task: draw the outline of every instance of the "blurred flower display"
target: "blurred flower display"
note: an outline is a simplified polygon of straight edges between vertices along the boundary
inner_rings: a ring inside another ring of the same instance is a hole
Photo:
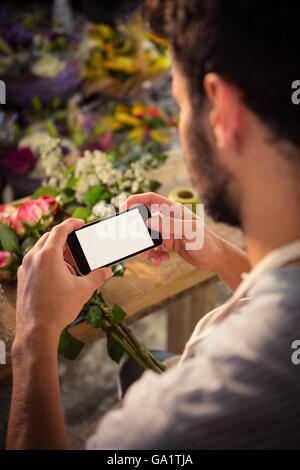
[[[121,22],[117,24],[115,28],[104,24],[91,25],[88,36],[81,46],[81,53],[83,60],[83,70],[82,74],[85,81],[84,92],[86,96],[98,92],[105,93],[117,97],[129,96],[134,94],[145,80],[153,80],[170,69],[171,65],[171,60],[168,43],[145,31],[141,15],[137,14],[133,20],[126,24]]]

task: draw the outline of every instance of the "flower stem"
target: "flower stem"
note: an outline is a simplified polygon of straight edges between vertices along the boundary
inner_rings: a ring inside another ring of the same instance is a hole
[[[131,358],[135,360],[138,365],[144,370],[148,370],[149,368],[149,366],[143,362],[129,346],[114,332],[113,331],[109,333],[115,341],[119,343]]]
[[[105,300],[99,291],[99,299],[103,305],[99,304],[102,310],[105,318],[109,323],[120,335],[124,341],[122,341],[118,335],[116,335],[126,351],[125,345],[129,347],[131,352],[132,350],[136,356],[132,358],[141,366],[141,361],[147,369],[149,368],[158,373],[166,370],[166,367],[148,351],[144,350],[129,328],[123,323],[119,324],[114,321],[113,315],[109,304]],[[135,359],[138,358],[139,362]]]

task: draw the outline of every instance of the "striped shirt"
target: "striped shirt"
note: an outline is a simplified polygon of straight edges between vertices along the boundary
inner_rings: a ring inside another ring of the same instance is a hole
[[[148,370],[131,386],[124,397],[123,406],[106,415],[101,421],[94,435],[89,438],[86,445],[87,449],[155,449],[300,449],[300,266],[286,266],[262,274],[256,284],[249,290],[250,302],[238,308],[197,345],[193,356],[161,375]]]

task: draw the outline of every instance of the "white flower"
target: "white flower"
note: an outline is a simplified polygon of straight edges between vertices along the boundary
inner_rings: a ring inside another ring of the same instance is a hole
[[[32,72],[36,75],[43,77],[53,78],[54,77],[58,75],[65,67],[65,63],[59,60],[58,58],[51,54],[43,54],[43,55],[31,68]]]
[[[102,218],[107,217],[116,213],[115,208],[112,204],[109,204],[104,201],[99,201],[92,209],[92,214],[96,216],[96,217],[100,217]]]
[[[132,187],[132,192],[135,193],[138,191],[139,187],[139,183],[136,181],[135,180],[132,184],[131,189]]]
[[[116,196],[111,199],[111,204],[112,204],[118,209],[120,209],[121,205],[127,200],[130,195],[130,193],[122,192]]]
[[[36,132],[32,134],[30,134],[24,137],[19,141],[18,148],[26,147],[30,148],[33,152],[33,153],[37,152],[40,146],[44,145],[49,143],[49,135],[47,132],[39,131],[41,132]]]

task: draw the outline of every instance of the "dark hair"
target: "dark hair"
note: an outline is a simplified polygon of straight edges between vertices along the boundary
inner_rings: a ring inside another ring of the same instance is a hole
[[[284,139],[300,148],[300,132],[299,125],[300,107],[292,103],[292,82],[300,78],[300,50],[296,47],[299,41],[300,3],[284,0],[275,1],[267,0],[148,0],[147,5],[148,18],[153,31],[169,40],[176,59],[188,80],[191,99],[204,96],[203,81],[204,75],[209,72],[216,72],[225,80],[239,88],[243,95],[244,102],[268,125],[275,139]]]

